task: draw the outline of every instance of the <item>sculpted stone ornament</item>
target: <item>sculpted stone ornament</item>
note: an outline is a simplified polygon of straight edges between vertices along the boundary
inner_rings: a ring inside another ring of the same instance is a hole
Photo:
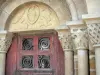
[[[66,50],[64,51],[68,50],[72,50],[72,44],[71,35],[69,34],[63,34],[63,33],[59,35],[59,39],[61,43],[63,50]]]
[[[93,23],[91,24],[86,25],[88,26],[88,28],[89,36],[90,40],[93,45],[100,44],[100,23]]]
[[[12,40],[12,36],[5,36],[4,38],[0,38],[0,52],[7,52],[7,51],[11,44]]]
[[[7,22],[10,24],[9,29],[9,31],[19,31],[34,30],[38,30],[51,29],[55,28],[58,24],[59,26],[59,21],[58,17],[54,11],[50,7],[45,5],[41,3],[36,3],[38,2],[34,3],[29,3],[21,6],[19,10],[19,7],[17,8],[16,9],[12,14],[14,14],[14,15],[9,17],[10,19],[11,20]]]
[[[74,43],[73,44],[75,45],[72,45],[76,48],[74,49],[88,49],[88,33],[86,28],[81,29],[83,28],[74,30],[73,34],[72,32],[72,38]]]

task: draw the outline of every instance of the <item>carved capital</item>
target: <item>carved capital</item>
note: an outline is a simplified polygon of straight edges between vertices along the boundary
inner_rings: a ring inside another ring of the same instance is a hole
[[[88,27],[89,38],[91,43],[94,45],[99,45],[100,43],[100,14],[86,14],[82,16],[83,19],[86,23]]]
[[[72,38],[73,42],[73,48],[77,50],[81,50],[81,49],[85,50],[89,49],[88,36],[87,28],[85,24],[84,25],[83,21],[71,21],[67,23],[68,27],[70,27],[71,31]]]
[[[75,49],[79,50],[82,49],[87,50],[89,46],[88,45],[88,33],[86,28],[80,28],[82,29],[77,29],[77,31],[75,31],[72,33],[72,37],[73,43],[75,45],[73,45]]]
[[[59,39],[61,44],[64,51],[73,51],[72,42],[72,40],[69,28],[67,28],[69,27],[65,25],[61,25],[57,27],[56,30],[57,30]]]
[[[63,33],[58,35],[59,37],[59,39],[61,43],[63,50],[66,51],[73,50],[72,43],[72,39],[70,34],[66,32],[66,34]]]
[[[88,26],[88,28],[89,36],[90,40],[93,45],[100,44],[100,23],[93,23],[91,24],[86,25]]]
[[[12,40],[12,34],[10,33],[3,32],[5,33],[0,33],[0,52],[6,53],[11,44]]]

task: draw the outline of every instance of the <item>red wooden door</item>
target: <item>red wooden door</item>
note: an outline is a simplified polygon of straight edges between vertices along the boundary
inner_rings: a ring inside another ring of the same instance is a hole
[[[64,75],[64,56],[63,51],[58,40],[58,39],[57,35],[38,35],[34,36],[30,35],[20,35],[16,37],[15,37],[9,50],[7,54],[7,62],[6,75]]]

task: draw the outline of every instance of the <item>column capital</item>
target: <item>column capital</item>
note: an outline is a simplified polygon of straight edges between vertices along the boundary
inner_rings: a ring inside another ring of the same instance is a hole
[[[6,53],[11,43],[12,39],[12,33],[10,33],[6,31],[0,31],[0,53]]]
[[[93,45],[99,45],[100,43],[100,14],[85,14],[87,15],[83,15],[82,17],[85,22],[86,22],[88,29],[89,36],[90,40]]]
[[[73,21],[75,22],[71,21],[67,23],[67,25],[71,30],[71,34],[73,42],[73,45],[74,49],[79,50],[83,49],[84,50],[90,49],[89,48],[88,44],[89,45],[88,41],[88,37],[87,26],[81,21]]]
[[[72,42],[72,40],[69,28],[65,25],[64,24],[62,28],[61,26],[57,28],[56,29],[58,33],[58,36],[61,44],[64,51],[73,51]]]

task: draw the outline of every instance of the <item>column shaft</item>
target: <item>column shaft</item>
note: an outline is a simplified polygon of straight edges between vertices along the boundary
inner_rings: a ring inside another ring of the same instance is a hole
[[[95,54],[96,66],[96,75],[100,75],[100,47],[96,47],[95,50]]]
[[[5,75],[5,63],[6,53],[0,53],[0,75]]]
[[[78,50],[78,75],[88,75],[88,70],[89,72],[88,67],[88,51],[86,50]]]
[[[73,51],[65,51],[65,75],[74,75],[74,58]]]

